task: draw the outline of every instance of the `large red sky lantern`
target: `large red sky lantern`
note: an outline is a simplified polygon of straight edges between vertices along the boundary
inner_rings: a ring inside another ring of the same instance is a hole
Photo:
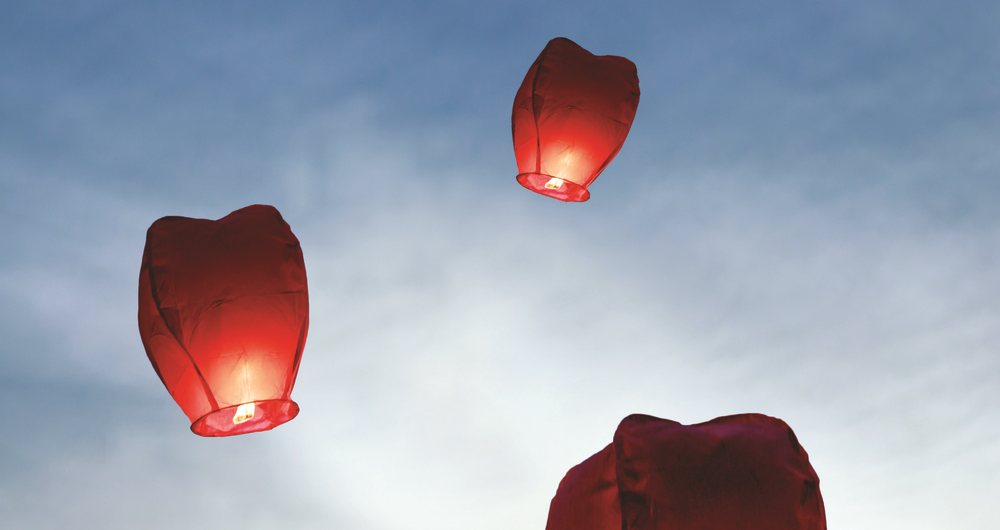
[[[817,476],[791,429],[782,420],[758,414],[743,414],[718,418],[704,423],[686,426],[676,422],[643,415],[632,415],[623,420],[615,433],[613,444],[568,471],[551,503],[546,530],[826,530],[825,512]]]
[[[557,37],[548,43],[528,71],[515,97],[512,115],[512,131],[514,148],[518,166],[518,182],[530,190],[567,202],[581,202],[590,199],[588,187],[616,155],[625,141],[635,116],[640,94],[636,67],[629,59],[616,56],[595,56],[569,39]]]
[[[147,355],[163,384],[191,421],[191,431],[202,436],[227,436],[271,429],[297,416],[300,407],[290,399],[308,329],[308,299],[306,275],[300,244],[277,210],[271,206],[255,205],[240,209],[217,221],[179,217],[163,217],[148,229],[139,280],[139,330]]]

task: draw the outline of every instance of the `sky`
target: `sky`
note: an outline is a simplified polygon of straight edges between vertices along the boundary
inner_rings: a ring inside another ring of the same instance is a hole
[[[0,2],[0,515],[4,529],[544,529],[549,502],[566,470],[608,445],[621,418],[637,412],[690,424],[736,413],[757,412],[781,418],[792,427],[820,478],[830,529],[991,530],[1000,526],[1000,140],[1000,4],[985,1],[699,2],[175,2]],[[138,274],[147,227],[167,214],[213,219],[258,202],[276,206],[301,242],[309,279],[310,329],[294,393],[301,415],[272,431],[219,439],[199,438],[156,376],[143,351],[136,322]],[[637,65],[642,95],[630,136],[583,203],[567,205],[518,186],[509,123],[514,92],[547,40],[561,35],[595,53],[625,56]]]

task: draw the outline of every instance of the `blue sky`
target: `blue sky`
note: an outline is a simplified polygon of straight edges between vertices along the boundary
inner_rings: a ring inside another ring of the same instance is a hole
[[[2,4],[0,14],[0,378],[0,516],[5,528],[336,528],[373,530],[544,528],[548,503],[565,471],[608,444],[619,420],[636,411],[690,424],[733,413],[761,412],[789,422],[818,472],[832,529],[994,529],[1000,521],[1000,332],[1000,154],[1000,8],[989,2],[754,2],[670,2],[405,3],[401,2],[264,4],[197,2],[167,6],[119,2]],[[294,395],[301,416],[271,432],[225,439],[199,439],[156,377],[144,354],[136,326],[137,278],[146,228],[165,214],[216,219],[254,202],[276,205],[302,242],[310,282],[311,328]],[[637,64],[642,95],[631,135],[583,204],[565,204],[528,192],[516,183],[509,120],[514,93],[538,52],[555,36],[569,37],[594,53],[623,55]]]

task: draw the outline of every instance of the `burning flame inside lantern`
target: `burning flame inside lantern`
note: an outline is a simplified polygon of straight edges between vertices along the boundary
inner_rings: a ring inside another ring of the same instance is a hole
[[[550,189],[559,189],[564,183],[563,179],[553,177],[545,184],[545,188]]]
[[[233,418],[233,424],[239,424],[245,422],[253,418],[255,413],[255,407],[253,402],[239,405]]]

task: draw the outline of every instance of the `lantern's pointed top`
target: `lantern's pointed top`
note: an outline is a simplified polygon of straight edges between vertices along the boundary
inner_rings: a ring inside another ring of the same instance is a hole
[[[696,528],[708,530],[727,530],[738,528],[777,530],[826,530],[825,510],[819,487],[819,479],[789,426],[779,419],[758,414],[744,414],[722,417],[696,425],[687,425],[646,415],[636,414],[627,417],[621,422],[610,445],[570,470],[560,484],[550,506],[546,530],[656,530],[668,528]]]

